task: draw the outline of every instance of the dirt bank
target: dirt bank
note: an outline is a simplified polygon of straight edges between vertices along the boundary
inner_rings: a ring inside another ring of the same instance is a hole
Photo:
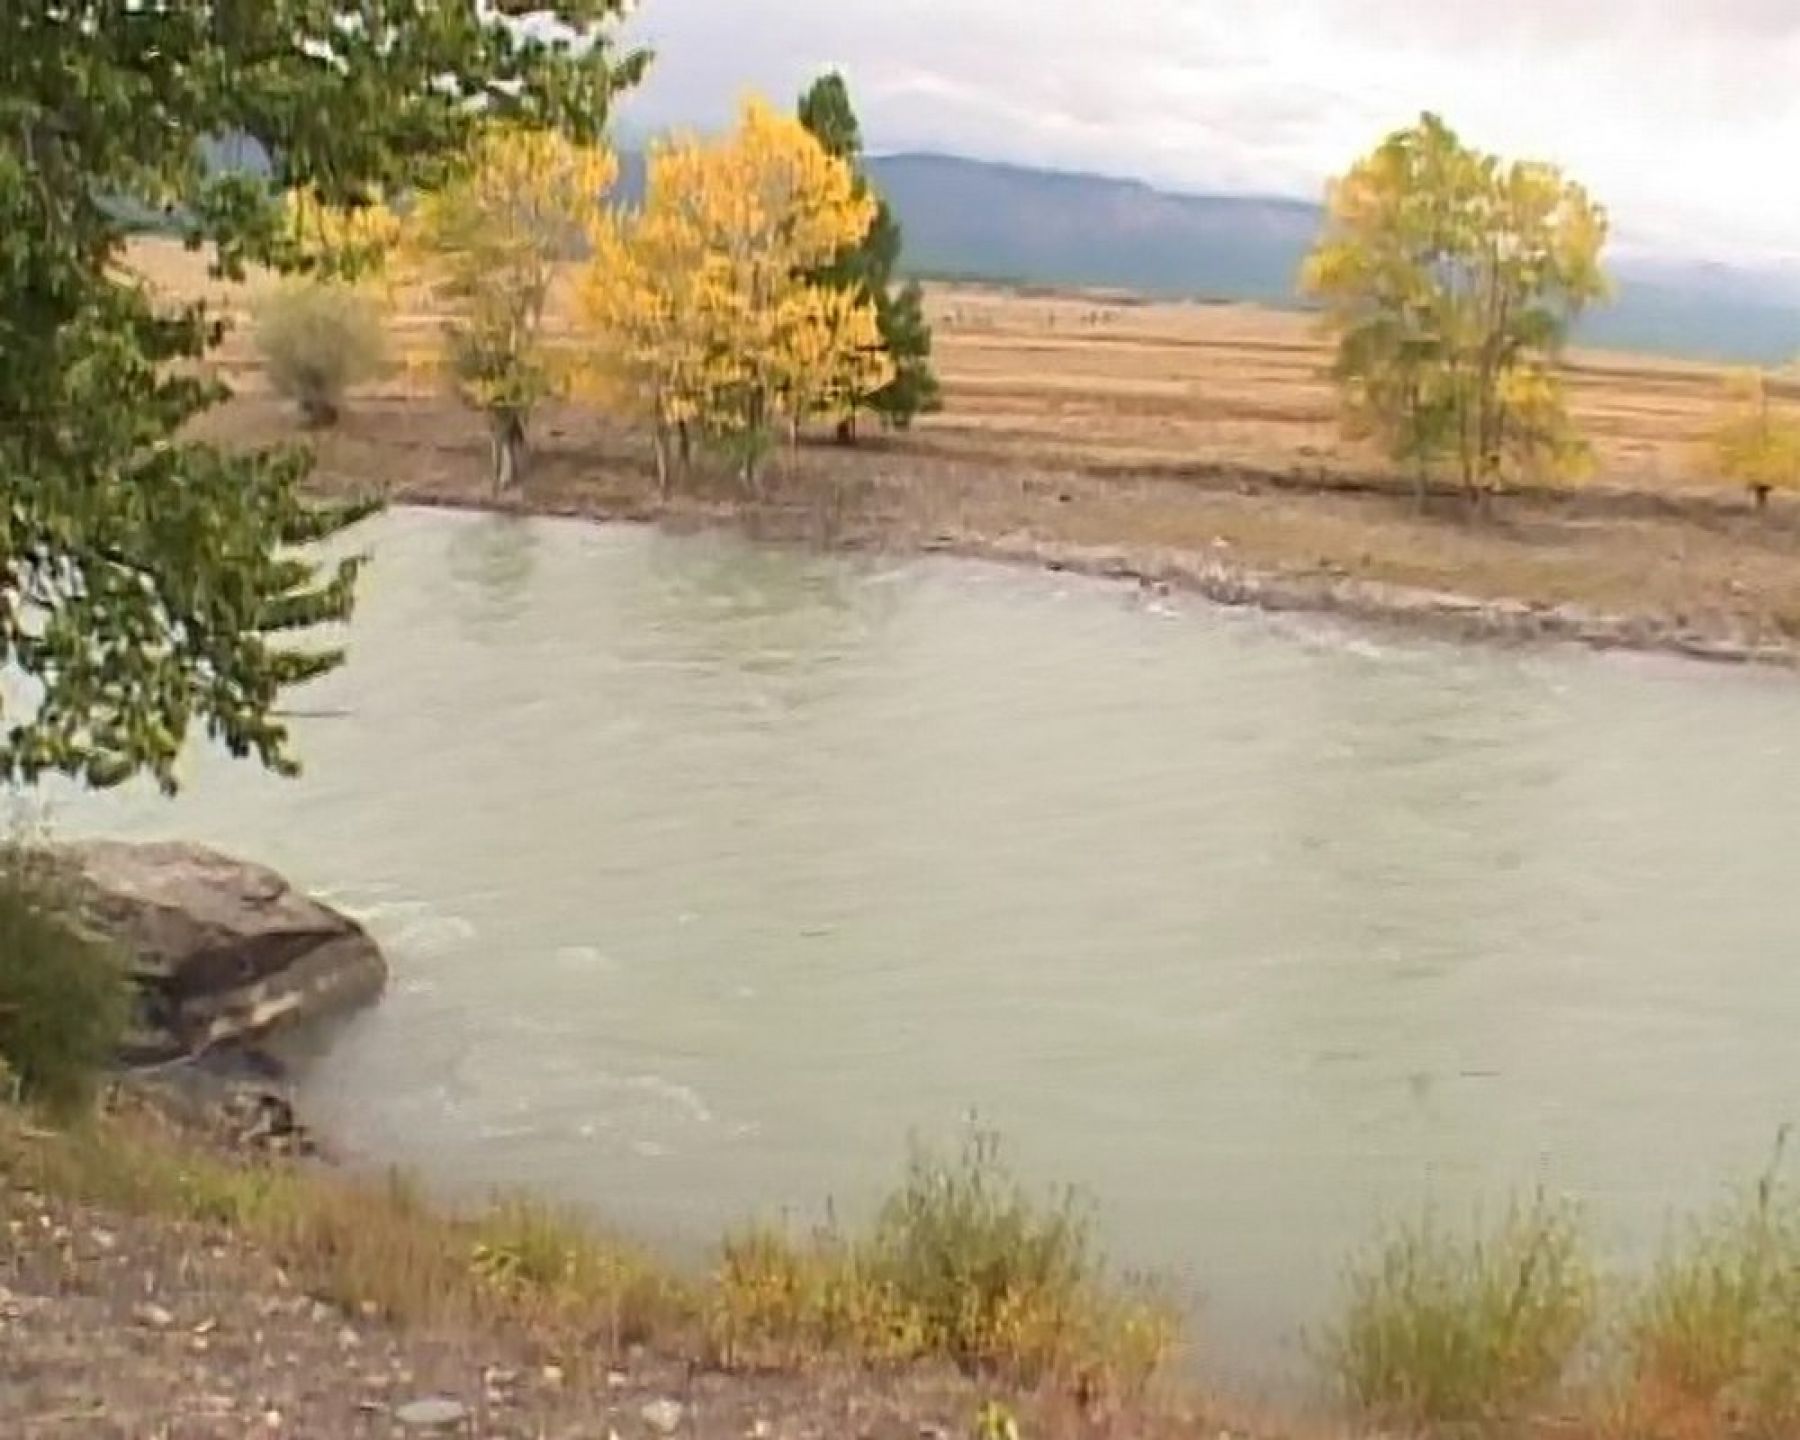
[[[390,501],[658,523],[675,528],[730,526],[761,537],[840,547],[954,554],[1120,578],[1197,592],[1223,604],[1327,613],[1460,639],[1575,642],[1598,647],[1671,652],[1713,661],[1794,664],[1800,656],[1800,513],[1781,505],[1760,516],[1715,491],[1684,495],[1604,489],[1505,496],[1490,517],[1471,517],[1454,497],[1438,497],[1421,513],[1404,487],[1379,476],[1350,477],[1321,487],[1291,473],[1215,465],[1131,474],[1076,459],[1063,468],[955,454],[924,433],[847,449],[821,444],[775,458],[758,499],[715,474],[697,473],[672,497],[658,496],[639,439],[584,411],[566,407],[548,414],[524,493],[496,500],[486,482],[485,442],[475,420],[442,400],[395,391],[366,396],[337,429],[309,436],[319,456],[314,485],[333,495],[379,489]],[[207,421],[207,432],[234,443],[265,443],[297,435],[284,406],[252,386]]]
[[[471,1278],[481,1265],[480,1247],[455,1249],[460,1231],[395,1180],[385,1190],[324,1167],[223,1149],[215,1131],[195,1130],[134,1084],[93,1132],[55,1133],[0,1105],[0,1433],[12,1439],[299,1436],[312,1440],[439,1435],[547,1440],[946,1440],[978,1434],[981,1408],[998,1402],[1031,1438],[1124,1435],[1211,1440],[1252,1430],[1192,1414],[1180,1397],[1101,1407],[1060,1392],[1027,1393],[972,1380],[946,1365],[859,1365],[824,1357],[777,1366],[724,1368],[675,1327],[634,1342],[594,1331],[570,1326],[543,1294],[511,1300]]]

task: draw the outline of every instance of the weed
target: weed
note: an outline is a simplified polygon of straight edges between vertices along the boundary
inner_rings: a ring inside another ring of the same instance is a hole
[[[916,1147],[905,1175],[867,1235],[848,1238],[829,1226],[798,1242],[778,1227],[755,1227],[727,1238],[714,1292],[713,1336],[720,1353],[740,1363],[792,1364],[803,1356],[842,1351],[879,1362],[941,1356],[969,1371],[998,1374],[1022,1383],[1062,1382],[1085,1394],[1141,1388],[1173,1350],[1180,1329],[1172,1308],[1148,1290],[1118,1283],[1108,1275],[1094,1248],[1088,1212],[1069,1191],[1040,1203],[1027,1194],[1002,1163],[996,1137],[979,1132],[953,1160]]]
[[[113,1060],[129,1014],[130,985],[122,956],[109,944],[83,931],[67,917],[67,904],[52,866],[33,852],[10,844],[0,848],[0,1061],[6,1092],[66,1115],[79,1110],[91,1097],[100,1074]]]
[[[1711,1216],[1697,1222],[1663,1255],[1626,1318],[1628,1390],[1639,1408],[1687,1416],[1690,1430],[1703,1418],[1724,1430],[1755,1435],[1791,1434],[1800,1423],[1800,1198],[1781,1183],[1779,1173],[1786,1137],[1784,1129],[1769,1168],[1747,1192]]]
[[[1571,1209],[1538,1196],[1530,1205],[1515,1205],[1491,1232],[1449,1234],[1432,1218],[1394,1230],[1370,1257],[1349,1268],[1345,1310],[1326,1340],[1323,1357],[1344,1393],[1360,1410],[1385,1421],[1414,1425],[1490,1423],[1514,1418],[1557,1386],[1589,1328],[1595,1309],[1595,1283]]]

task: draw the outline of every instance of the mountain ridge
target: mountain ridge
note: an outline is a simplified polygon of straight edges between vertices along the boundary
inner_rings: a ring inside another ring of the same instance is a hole
[[[1125,289],[1153,296],[1301,306],[1296,274],[1325,217],[1320,204],[1273,195],[1183,194],[1136,180],[923,152],[900,152],[870,156],[867,171],[894,209],[905,231],[904,263],[913,273],[1039,284]],[[1629,252],[1608,260],[1618,288],[1614,301],[1583,316],[1576,335],[1582,343],[1738,363],[1785,364],[1800,350],[1800,270]]]

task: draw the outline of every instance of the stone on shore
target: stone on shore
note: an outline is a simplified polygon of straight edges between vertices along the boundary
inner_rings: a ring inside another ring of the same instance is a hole
[[[140,995],[137,1019],[122,1059],[139,1064],[199,1055],[217,1047],[248,1042],[376,999],[386,982],[387,965],[374,941],[357,922],[296,890],[276,872],[199,845],[180,842],[95,841],[60,847],[78,907],[86,923],[124,948]]]

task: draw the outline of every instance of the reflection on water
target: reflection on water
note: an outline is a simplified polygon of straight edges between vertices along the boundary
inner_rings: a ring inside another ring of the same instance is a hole
[[[1005,1131],[1029,1172],[1091,1189],[1123,1258],[1169,1271],[1204,1308],[1206,1337],[1229,1364],[1283,1364],[1346,1253],[1386,1213],[1542,1184],[1585,1196],[1603,1238],[1623,1254],[1656,1239],[1669,1215],[1755,1167],[1800,1097],[1800,900],[1788,874],[1800,847],[1800,688],[1788,678],[1574,654],[1452,649],[1141,598],[1113,586],[965,564],[849,558],[564,523],[398,511],[379,521],[349,669],[317,688],[301,736],[308,774],[291,786],[203,756],[173,808],[146,792],[64,803],[61,826],[196,835],[276,864],[367,917],[395,960],[392,994],[337,1035],[306,1079],[315,1112],[355,1150],[414,1163],[446,1185],[538,1184],[694,1246],[746,1212],[864,1207],[897,1166],[909,1131],[945,1134],[972,1108]]]

